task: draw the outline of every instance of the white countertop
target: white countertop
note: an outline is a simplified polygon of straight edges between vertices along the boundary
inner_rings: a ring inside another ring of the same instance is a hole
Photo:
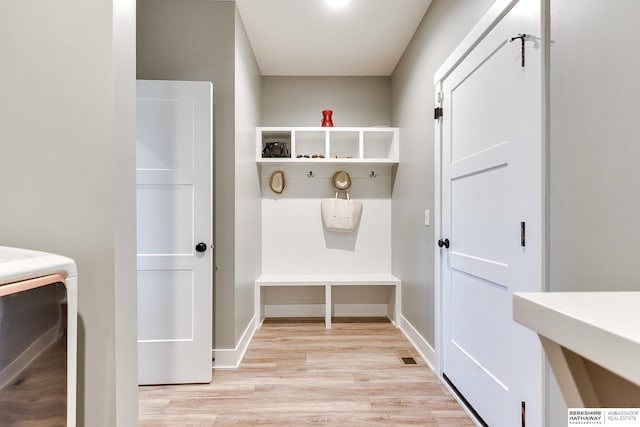
[[[68,278],[77,276],[77,271],[75,263],[72,259],[59,255],[43,252],[10,247],[0,246],[0,285],[40,276],[55,274],[61,274],[63,277]]]
[[[640,368],[638,362],[640,358],[640,292],[544,292],[540,293],[514,293],[514,319],[535,332],[592,361],[640,386]]]

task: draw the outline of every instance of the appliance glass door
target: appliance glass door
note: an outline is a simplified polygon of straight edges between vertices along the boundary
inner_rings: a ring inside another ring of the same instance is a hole
[[[66,288],[63,283],[55,283],[40,287],[0,296],[0,426],[31,425],[65,426],[67,418],[67,381]]]

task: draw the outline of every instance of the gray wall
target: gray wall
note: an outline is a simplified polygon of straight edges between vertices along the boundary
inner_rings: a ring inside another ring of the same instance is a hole
[[[137,426],[137,348],[134,327],[136,323],[135,220],[135,86],[135,6],[129,2],[120,1],[90,2],[72,0],[63,2],[0,1],[0,142],[0,159],[0,244],[60,253],[76,259],[79,273],[78,426]]]
[[[234,232],[235,228],[235,145],[234,108],[235,4],[231,2],[214,2],[206,0],[137,0],[137,78],[142,79],[192,80],[212,81],[214,86],[214,231],[216,271],[214,277],[214,348],[235,348],[234,328],[235,266]]]
[[[260,178],[255,161],[256,128],[259,124],[260,110],[261,75],[242,22],[236,10],[235,25],[235,175],[236,206],[235,237],[235,342],[238,342],[254,315],[254,281],[260,274],[262,256],[261,251],[261,203]]]
[[[550,183],[550,247],[549,266],[551,290],[640,290],[640,271],[637,267],[640,250],[640,224],[637,217],[640,207],[637,185],[640,181],[640,131],[638,125],[638,96],[640,92],[640,58],[626,41],[637,26],[640,13],[640,2],[633,0],[613,0],[606,2],[594,0],[553,0],[551,4],[550,112]]]
[[[391,78],[392,125],[400,127],[400,162],[393,191],[392,231],[393,271],[403,280],[402,314],[430,344],[434,347],[434,285],[433,281],[434,247],[434,228],[424,226],[424,210],[429,209],[434,214],[434,123],[433,119],[434,97],[433,74],[491,5],[494,0],[434,0]]]
[[[386,77],[281,77],[266,76],[262,78],[261,126],[321,126],[322,110],[328,109],[333,110],[333,118],[334,126],[370,126],[391,124],[390,97],[390,79]]]
[[[634,40],[628,38],[637,31],[640,2],[633,0],[551,0],[550,15],[551,46],[550,53],[549,229],[548,284],[550,291],[587,291],[640,290],[640,270],[637,266],[640,253],[640,224],[637,218],[640,207],[637,185],[640,181],[640,133],[638,125],[638,95],[640,91],[640,58],[635,53]],[[551,384],[550,400],[551,427],[566,426],[566,407],[554,384]]]

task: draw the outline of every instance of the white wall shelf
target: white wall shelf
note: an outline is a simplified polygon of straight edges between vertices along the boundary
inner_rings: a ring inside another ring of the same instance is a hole
[[[256,133],[256,163],[261,164],[344,164],[397,164],[399,160],[399,129],[392,127],[258,127]],[[279,142],[285,144],[289,149],[290,157],[286,158],[263,157],[263,149],[269,142]]]

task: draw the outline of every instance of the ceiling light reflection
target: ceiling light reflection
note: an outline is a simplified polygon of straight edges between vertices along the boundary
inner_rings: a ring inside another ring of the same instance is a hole
[[[351,0],[326,0],[327,4],[331,7],[336,9],[340,8],[344,8],[350,1]]]

